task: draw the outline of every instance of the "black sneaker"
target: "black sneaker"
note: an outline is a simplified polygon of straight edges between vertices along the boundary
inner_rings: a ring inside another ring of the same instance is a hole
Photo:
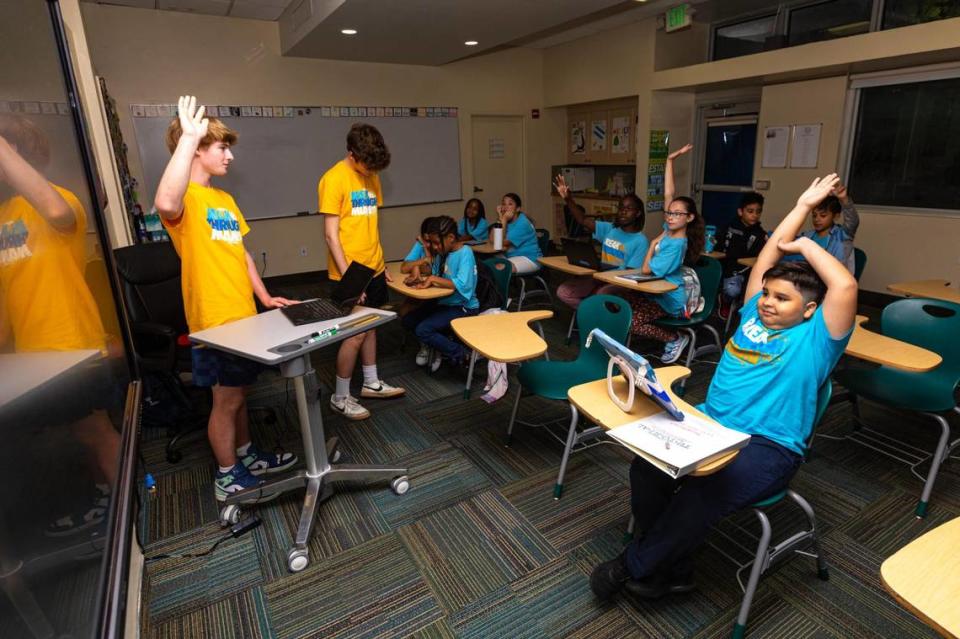
[[[693,591],[695,586],[691,575],[663,577],[659,574],[640,580],[631,579],[626,582],[625,587],[627,591],[637,597],[645,599],[657,599],[668,594],[679,594]]]
[[[73,513],[65,514],[47,526],[43,534],[49,537],[62,537],[74,535],[97,526],[103,522],[109,506],[110,496],[109,487],[97,484],[97,494],[86,508]]]
[[[619,592],[630,579],[626,564],[625,551],[615,558],[596,566],[590,577],[590,586],[596,597],[602,601],[607,601]]]

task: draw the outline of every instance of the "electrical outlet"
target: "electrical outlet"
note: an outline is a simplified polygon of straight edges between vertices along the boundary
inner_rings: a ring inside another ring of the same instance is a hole
[[[302,257],[306,257],[308,253],[308,250],[306,246],[301,246],[300,249],[300,256]]]

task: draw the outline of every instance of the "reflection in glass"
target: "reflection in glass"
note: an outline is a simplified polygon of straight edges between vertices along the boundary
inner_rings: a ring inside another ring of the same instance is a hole
[[[717,28],[714,35],[713,60],[719,60],[742,56],[761,52],[765,50],[767,39],[775,34],[777,20],[775,15],[769,15]]]

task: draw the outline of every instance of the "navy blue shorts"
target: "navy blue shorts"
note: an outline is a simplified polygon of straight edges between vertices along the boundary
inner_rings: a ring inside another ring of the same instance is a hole
[[[192,363],[192,380],[194,385],[200,387],[211,387],[217,385],[228,387],[242,387],[251,385],[255,382],[259,374],[265,367],[261,364],[217,349],[195,346],[191,349]]]

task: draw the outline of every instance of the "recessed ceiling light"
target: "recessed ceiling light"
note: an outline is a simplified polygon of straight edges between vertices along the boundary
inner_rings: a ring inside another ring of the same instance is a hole
[[[343,29],[342,28],[341,33],[345,35],[356,35],[358,30],[354,29],[346,28],[348,29]]]
[[[464,42],[464,44],[467,46],[474,46],[478,45],[478,41],[473,40],[469,40]]]

